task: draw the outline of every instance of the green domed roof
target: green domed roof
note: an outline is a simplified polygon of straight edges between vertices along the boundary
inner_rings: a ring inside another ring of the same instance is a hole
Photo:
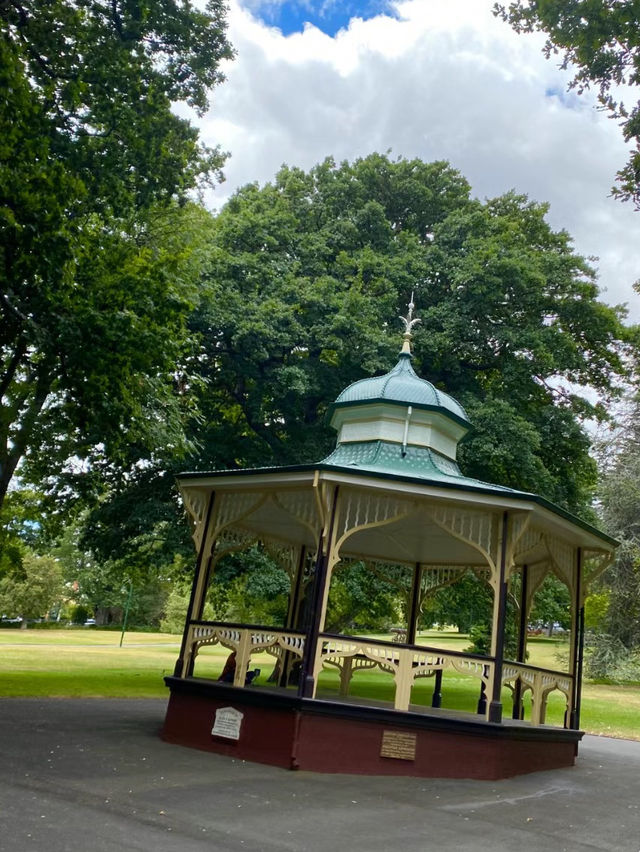
[[[463,407],[449,395],[436,389],[432,383],[419,377],[412,368],[410,354],[403,353],[395,367],[385,375],[360,380],[353,383],[340,393],[332,408],[383,401],[400,404],[405,406],[410,405],[439,411],[464,425],[469,425],[469,420]]]

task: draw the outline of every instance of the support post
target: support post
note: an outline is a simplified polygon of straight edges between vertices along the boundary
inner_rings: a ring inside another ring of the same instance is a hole
[[[574,586],[574,594],[572,618],[571,663],[571,672],[573,679],[572,685],[571,710],[568,722],[571,729],[579,729],[584,645],[584,607],[581,603],[582,593],[583,549],[578,547],[576,557],[576,580]]]
[[[325,541],[322,534],[319,543],[314,580],[312,603],[311,623],[306,637],[298,693],[302,697],[313,697],[316,685],[313,674],[319,636],[324,607],[325,591],[328,575],[328,570],[333,544],[333,532],[337,508],[339,486],[336,486],[334,491],[325,552]]]
[[[175,666],[174,677],[184,677],[187,666],[185,666],[185,657],[190,654],[187,647],[190,623],[193,619],[194,610],[199,606],[199,598],[203,598],[203,585],[202,580],[204,555],[207,546],[209,531],[215,500],[215,493],[213,490],[210,495],[205,518],[201,543],[196,562],[195,571],[185,622],[185,626],[183,634],[179,656]]]
[[[304,567],[307,554],[306,546],[302,545],[300,551],[293,587],[291,591],[291,598],[287,616],[286,626],[290,629],[295,628],[296,618],[300,602],[300,594],[302,586],[302,582],[304,573]]]
[[[528,574],[528,565],[523,565],[521,575],[520,606],[520,616],[517,655],[517,662],[525,663],[526,654],[527,632],[527,620]],[[519,676],[514,684],[513,703],[513,711],[512,715],[513,719],[521,720],[523,717],[522,694],[522,684]]]
[[[508,535],[508,514],[505,510],[502,521],[502,537],[500,554],[499,577],[495,592],[498,598],[497,603],[497,608],[494,608],[494,620],[493,629],[494,633],[493,652],[494,660],[492,690],[488,713],[488,721],[498,723],[502,722],[502,706],[501,697],[506,611],[506,597],[507,593],[506,572],[507,539]]]
[[[302,545],[293,584],[286,622],[286,629],[294,629],[296,625],[296,619],[300,601],[299,601],[305,562],[307,553],[306,546]],[[291,653],[283,650],[281,658],[281,667],[278,678],[278,686],[284,687],[288,686],[289,668],[291,661]]]
[[[434,677],[434,687],[431,704],[432,708],[441,708],[442,696],[441,690],[442,684],[442,676],[443,674],[442,669],[436,669]]]
[[[420,605],[420,591],[422,572],[422,567],[418,561],[415,565],[413,573],[408,621],[407,626],[407,644],[415,644]]]

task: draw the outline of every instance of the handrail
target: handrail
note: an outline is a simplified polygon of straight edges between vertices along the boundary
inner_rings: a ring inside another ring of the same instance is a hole
[[[303,636],[307,635],[305,631],[280,626],[230,622],[226,621],[219,621],[195,620],[189,621],[189,625],[221,627],[227,627],[237,629],[245,629],[255,631],[269,631],[284,632]]]
[[[408,649],[417,652],[427,652],[437,654],[445,654],[449,656],[453,656],[462,657],[480,662],[494,662],[494,658],[489,656],[468,653],[419,644],[410,644],[385,640],[370,639],[369,637],[355,636],[347,634],[343,634],[321,633],[319,637],[342,641],[346,640],[364,641],[391,648],[392,649]]]

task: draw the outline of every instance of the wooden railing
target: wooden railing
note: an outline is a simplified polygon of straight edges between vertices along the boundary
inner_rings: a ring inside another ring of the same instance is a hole
[[[570,714],[570,707],[573,683],[573,678],[570,674],[508,661],[503,663],[502,682],[513,690],[514,701],[518,707],[515,717],[520,718],[520,708],[522,697],[529,690],[531,694],[531,724],[536,725],[544,724],[548,697],[552,692],[557,690],[565,696],[565,726]]]
[[[408,711],[413,683],[419,678],[434,677],[433,707],[441,707],[441,685],[443,672],[450,670],[477,678],[481,684],[477,712],[485,712],[486,698],[495,669],[495,663],[492,658],[418,645],[403,645],[396,642],[385,642],[355,637],[321,634],[319,641],[313,673],[315,682],[322,668],[336,668],[340,677],[340,696],[348,696],[351,679],[355,673],[376,667],[391,674],[395,682],[394,709]],[[569,717],[573,678],[568,674],[504,660],[502,671],[502,684],[509,687],[518,706],[517,718],[521,717],[521,701],[524,694],[530,690],[532,706],[530,723],[534,725],[544,724],[548,695],[556,690],[563,694],[565,701],[565,724]]]
[[[189,626],[187,641],[187,653],[182,677],[192,668],[199,651],[204,646],[219,644],[236,654],[236,661],[233,685],[242,687],[245,683],[245,676],[253,654],[265,652],[277,658],[283,666],[290,668],[293,661],[297,659],[301,661],[304,650],[305,634],[299,631],[285,630],[278,628],[224,623],[220,622],[192,621]]]
[[[352,677],[358,672],[377,668],[392,675],[395,684],[394,709],[405,712],[409,709],[413,684],[420,678],[434,678],[432,707],[440,707],[442,675],[448,670],[476,678],[480,684],[478,710],[483,713],[495,670],[495,662],[492,658],[418,645],[409,645],[357,637],[322,633],[319,637],[312,674],[315,684],[323,668],[338,670],[340,680],[339,693],[343,698],[348,695]],[[291,668],[302,663],[305,641],[304,632],[278,628],[221,622],[193,621],[188,627],[187,652],[182,677],[191,672],[199,650],[205,646],[218,644],[237,654],[233,685],[239,687],[245,686],[245,676],[253,654],[265,652],[278,659],[279,683],[288,684]],[[530,691],[532,705],[530,722],[534,725],[544,724],[548,697],[554,691],[559,691],[565,698],[565,723],[568,718],[574,679],[569,674],[505,660],[502,667],[502,684],[512,691],[517,718],[521,718],[522,696]]]
[[[476,677],[487,687],[494,668],[493,661],[484,657],[414,645],[410,646],[361,638],[320,634],[314,669],[314,682],[324,666],[336,667],[340,673],[340,691],[343,696],[347,695],[351,678],[356,671],[377,667],[393,675],[395,684],[394,709],[405,711],[409,708],[412,685],[416,679],[435,676],[434,696],[438,696],[441,673],[447,668]],[[437,699],[432,706],[440,706]]]

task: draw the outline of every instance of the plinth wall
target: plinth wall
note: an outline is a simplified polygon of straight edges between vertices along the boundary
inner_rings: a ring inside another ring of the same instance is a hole
[[[293,694],[259,689],[241,689],[209,680],[165,678],[171,693],[162,735],[166,741],[242,759],[287,768],[319,772],[494,780],[536,771],[573,766],[582,732],[512,723],[494,724],[479,720],[463,720],[419,713],[404,713],[378,708],[299,698]],[[237,730],[223,736],[212,734],[217,710],[232,708],[242,714]]]

